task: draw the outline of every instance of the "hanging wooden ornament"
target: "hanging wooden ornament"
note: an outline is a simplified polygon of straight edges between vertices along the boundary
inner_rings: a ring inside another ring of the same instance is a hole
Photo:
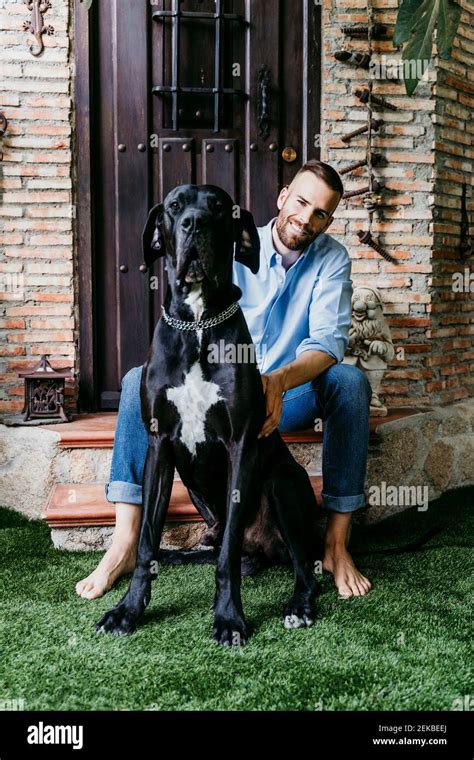
[[[362,52],[346,50],[335,51],[334,56],[338,61],[356,66],[356,67],[368,69],[370,64],[370,55]]]
[[[373,171],[372,134],[376,120],[373,119],[372,102],[372,97],[373,81],[371,77],[363,100],[367,109],[367,126],[365,131],[367,132],[367,171],[369,186],[365,188],[366,192],[363,202],[368,214],[368,231],[359,230],[357,234],[361,242],[369,246],[385,259],[393,263],[398,263],[382,246],[379,242],[372,237],[372,225],[373,213],[382,200],[378,193],[384,186],[375,179]],[[368,0],[368,44],[369,56],[372,56],[373,21],[373,15],[372,0]]]
[[[368,37],[369,31],[369,27],[364,25],[356,25],[354,26],[345,26],[340,29],[342,33],[350,37]],[[380,23],[373,24],[371,39],[377,39],[389,36],[389,32],[388,27]]]
[[[367,162],[367,158],[356,161],[341,169],[338,169],[338,172],[341,176],[354,171],[359,168],[366,166]],[[382,160],[382,156],[379,154],[372,154],[372,165],[378,165]]]

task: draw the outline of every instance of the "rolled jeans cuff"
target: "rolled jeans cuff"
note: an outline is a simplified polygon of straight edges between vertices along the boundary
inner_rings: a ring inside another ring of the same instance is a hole
[[[341,496],[337,497],[326,494],[324,492],[321,494],[322,500],[322,507],[328,510],[341,513],[346,513],[353,512],[361,508],[366,506],[366,495],[362,494],[354,496]]]
[[[134,483],[123,481],[111,481],[105,484],[105,493],[106,499],[110,502],[121,502],[140,505],[142,504],[142,486]]]

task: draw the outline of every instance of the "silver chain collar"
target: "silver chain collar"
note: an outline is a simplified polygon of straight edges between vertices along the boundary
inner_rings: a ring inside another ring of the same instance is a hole
[[[163,317],[166,323],[172,327],[180,330],[191,331],[206,329],[210,328],[230,318],[240,307],[238,302],[231,303],[231,305],[214,317],[204,320],[188,321],[190,320],[180,320],[169,315],[162,305]]]

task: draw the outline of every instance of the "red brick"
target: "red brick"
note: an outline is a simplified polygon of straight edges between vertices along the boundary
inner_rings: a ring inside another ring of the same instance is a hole
[[[23,408],[23,401],[5,400],[0,400],[0,411],[5,413],[10,412],[20,412]]]
[[[0,318],[0,329],[25,329],[25,319],[16,319]]]
[[[35,331],[37,332],[29,331],[24,334],[13,334],[8,336],[7,341],[15,343],[41,343],[47,341],[51,343],[58,342],[69,342],[73,340],[73,336],[72,331],[66,330],[62,331],[46,330],[44,331]]]
[[[17,306],[7,308],[6,313],[10,316],[22,316],[20,315],[28,316],[45,315],[60,316],[69,315],[71,312],[71,306],[38,306],[28,305],[19,307]]]
[[[55,315],[54,318],[50,320],[46,319],[30,319],[29,324],[29,328],[32,330],[53,329],[58,330],[56,329],[74,328],[75,322],[73,318],[63,319],[59,319]]]
[[[7,345],[0,343],[0,356],[7,356],[24,355],[26,352],[24,347],[20,346],[15,346]]]

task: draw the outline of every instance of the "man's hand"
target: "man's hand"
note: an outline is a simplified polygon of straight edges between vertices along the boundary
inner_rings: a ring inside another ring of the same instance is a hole
[[[292,362],[277,369],[267,375],[261,375],[266,404],[266,419],[258,438],[267,436],[277,428],[282,414],[283,402],[282,396],[283,392],[313,380],[329,367],[337,362],[335,358],[318,350],[306,350]]]
[[[277,371],[277,372],[261,376],[266,403],[266,420],[257,438],[265,437],[269,435],[277,428],[281,418],[283,402],[282,395],[285,390],[283,375]]]

